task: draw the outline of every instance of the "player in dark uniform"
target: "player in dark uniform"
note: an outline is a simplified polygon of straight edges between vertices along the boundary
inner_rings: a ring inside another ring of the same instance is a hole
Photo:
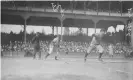
[[[41,60],[41,56],[40,43],[39,37],[39,33],[40,32],[36,33],[36,35],[32,40],[32,42],[34,46],[34,54],[33,59],[37,58],[36,57],[36,54],[39,53],[39,57]]]
[[[99,55],[98,59],[101,61],[102,61],[101,57],[102,57],[104,50],[101,44],[102,44],[101,41],[102,43],[102,39],[105,33],[105,30],[101,29],[100,33],[94,34],[92,36],[92,40],[90,44],[89,48],[88,48],[84,58],[85,63],[88,55],[89,54],[90,54],[93,49],[96,48],[99,53]]]
[[[49,49],[47,55],[46,53],[45,59],[52,53],[54,48],[55,48],[56,52],[55,50],[56,53],[55,60],[58,60],[57,56],[58,58],[59,55],[59,46],[60,48],[59,44],[60,46],[60,40],[58,35],[57,37],[52,40],[49,45]]]

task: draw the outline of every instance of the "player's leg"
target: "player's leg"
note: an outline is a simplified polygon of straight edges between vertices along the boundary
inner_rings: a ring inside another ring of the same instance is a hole
[[[10,56],[12,56],[12,50],[10,50]]]
[[[99,53],[98,60],[102,61],[102,57],[104,50],[102,46],[100,44],[99,46],[98,44],[97,49]]]
[[[48,52],[47,53],[45,57],[46,60],[47,58],[53,51],[53,47],[50,47]]]
[[[11,48],[10,52],[10,56],[13,56],[13,48]]]
[[[34,49],[33,59],[37,58],[36,57],[36,53],[37,53],[36,49]]]
[[[109,55],[112,59],[113,57],[113,50],[109,50]]]
[[[60,56],[59,52],[59,48],[57,46],[56,51],[55,61],[56,60],[58,60]]]
[[[68,55],[68,50],[64,53],[67,55]]]
[[[113,57],[113,56],[112,52],[109,52],[109,55],[112,59]]]
[[[51,54],[47,53],[45,57],[46,60],[47,58],[47,57]]]
[[[55,60],[58,60],[59,54],[59,52],[56,52]]]
[[[3,51],[1,51],[1,57],[3,57]]]
[[[88,55],[88,50],[87,50],[84,57],[84,61],[85,63]]]
[[[86,62],[88,54],[90,54],[92,50],[94,47],[95,46],[90,46],[87,50],[84,57],[84,62]]]
[[[112,59],[114,56],[114,54],[112,50]]]
[[[34,50],[33,59],[37,58],[36,57],[37,51],[37,47],[34,43]]]
[[[101,62],[102,58],[101,58],[103,54],[102,52],[100,53],[99,54],[98,60],[99,59]]]
[[[41,51],[39,50],[38,54],[39,52],[39,59],[41,59]]]
[[[41,48],[39,44],[37,51],[39,56],[39,59],[41,59]]]

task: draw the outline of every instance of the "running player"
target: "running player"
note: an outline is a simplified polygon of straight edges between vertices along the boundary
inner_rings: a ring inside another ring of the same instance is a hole
[[[59,49],[60,45],[59,47],[60,43],[59,45],[60,41],[59,36],[58,36],[52,40],[49,45],[49,49],[47,55],[46,53],[45,59],[52,53],[54,48],[55,48],[56,52],[55,50],[56,53],[55,60],[58,60],[57,56],[58,58],[59,55]]]
[[[102,39],[105,33],[105,30],[101,29],[100,32],[101,33],[95,34],[92,35],[92,40],[90,44],[89,48],[88,48],[84,58],[85,63],[88,55],[89,54],[90,54],[93,49],[96,48],[99,54],[98,60],[99,59],[101,61],[102,61],[101,57],[102,57],[104,50],[101,44],[102,44],[101,41],[102,43]]]

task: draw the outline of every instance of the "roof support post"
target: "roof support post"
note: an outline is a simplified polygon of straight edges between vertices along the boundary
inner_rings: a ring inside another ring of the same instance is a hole
[[[58,35],[58,26],[56,26],[56,35]]]
[[[97,19],[93,19],[95,32],[96,34],[97,23],[100,21]]]
[[[63,34],[63,22],[65,19],[64,15],[63,17],[61,16],[62,17],[58,17],[60,21],[61,26],[60,24],[61,28],[61,42],[63,40],[63,36],[62,38]]]
[[[52,33],[54,36],[54,26],[52,26]]]
[[[27,19],[31,16],[26,15],[22,15],[22,17],[24,20],[24,44],[26,44],[26,31],[27,23]]]
[[[87,30],[87,37],[88,35],[88,28],[86,28]]]

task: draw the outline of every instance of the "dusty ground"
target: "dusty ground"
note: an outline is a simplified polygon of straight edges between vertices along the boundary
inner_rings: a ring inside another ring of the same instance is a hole
[[[2,80],[133,80],[133,60],[118,59],[112,58],[114,59],[108,58],[104,58],[104,62],[101,62],[99,61],[95,58],[91,58],[91,56],[89,56],[87,61],[85,64],[83,60],[83,55],[72,57],[70,57],[74,55],[70,55],[66,56],[63,56],[65,57],[57,61],[54,60],[53,56],[50,56],[47,60],[41,59],[43,60],[34,60],[30,57],[10,57],[8,56],[1,58],[1,74]]]

